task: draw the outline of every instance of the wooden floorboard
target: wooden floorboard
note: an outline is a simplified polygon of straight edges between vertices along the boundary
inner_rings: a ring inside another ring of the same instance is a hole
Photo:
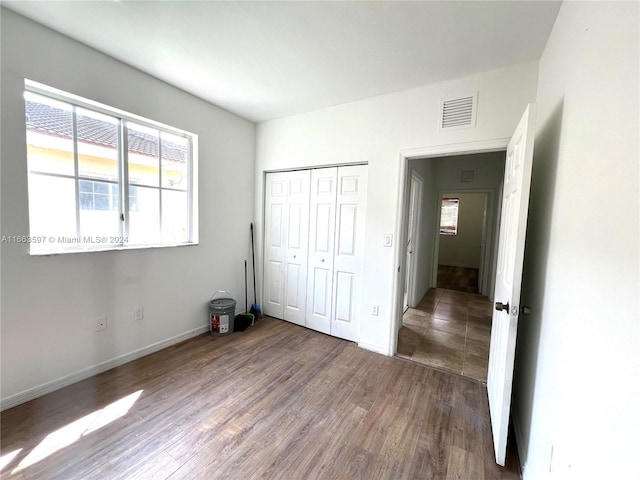
[[[0,454],[6,461],[0,473],[1,479],[109,479],[271,479],[520,479],[515,449],[510,444],[506,469],[494,464],[486,388],[478,383],[396,358],[389,358],[358,348],[355,344],[267,317],[246,331],[219,338],[204,334],[1,413]]]

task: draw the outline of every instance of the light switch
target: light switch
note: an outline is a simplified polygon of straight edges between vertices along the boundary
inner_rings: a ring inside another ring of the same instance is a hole
[[[392,246],[393,234],[388,233],[390,234],[384,234],[384,241],[383,246],[387,247],[391,247]]]

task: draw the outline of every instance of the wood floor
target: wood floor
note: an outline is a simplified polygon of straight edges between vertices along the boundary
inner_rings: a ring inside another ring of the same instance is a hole
[[[360,349],[355,344],[267,317],[245,332],[222,337],[200,336],[3,412],[1,416],[1,478],[29,479],[257,479],[518,479],[517,457],[511,441],[506,469],[494,465],[486,389],[480,383]]]
[[[467,293],[479,294],[478,281],[479,270],[474,268],[457,267],[438,264],[437,285],[438,288],[460,291]]]
[[[429,290],[416,307],[407,309],[403,316],[403,323],[398,335],[397,356],[429,366],[438,368],[486,383],[487,377],[491,330],[492,306],[487,298],[477,294],[439,288]]]

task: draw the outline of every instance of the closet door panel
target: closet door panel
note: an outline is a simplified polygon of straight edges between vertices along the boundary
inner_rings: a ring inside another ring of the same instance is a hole
[[[285,233],[287,186],[287,181],[285,175],[280,173],[268,174],[266,178],[265,203],[265,267],[264,272],[265,290],[263,310],[265,314],[277,318],[283,318],[284,312],[283,290],[284,268],[284,262],[286,254]]]
[[[336,208],[337,216],[336,223],[335,242],[337,246],[334,257],[334,300],[331,327],[331,335],[357,342],[359,336],[360,318],[362,308],[361,301],[363,285],[364,230],[365,224],[367,181],[367,171],[366,166],[351,166],[349,167],[338,167],[338,189],[336,199]]]
[[[309,214],[310,170],[303,171],[285,172],[287,182],[286,235],[285,272],[284,291],[284,320],[301,325],[305,325],[307,270],[308,266]]]
[[[309,254],[309,276],[307,284],[307,298],[306,327],[325,333],[330,333],[332,307],[334,242],[335,232],[335,207],[337,187],[337,168],[312,169],[311,176]]]

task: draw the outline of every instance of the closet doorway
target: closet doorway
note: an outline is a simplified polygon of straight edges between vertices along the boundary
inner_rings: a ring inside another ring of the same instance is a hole
[[[364,230],[366,209],[367,165],[354,165],[270,173],[266,173],[265,204],[264,299],[264,314],[348,340],[357,341],[359,336],[364,258]]]

